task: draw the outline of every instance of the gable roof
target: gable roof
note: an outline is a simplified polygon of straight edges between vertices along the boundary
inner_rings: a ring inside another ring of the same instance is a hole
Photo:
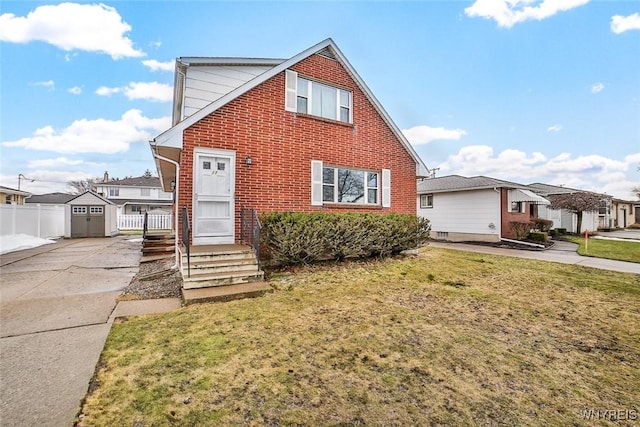
[[[25,200],[26,203],[53,204],[65,204],[70,200],[76,197],[76,195],[66,193],[56,192],[55,193],[51,193],[39,195],[33,195]]]
[[[435,178],[425,179],[418,182],[418,194],[441,192],[466,191],[473,190],[499,188],[524,189],[528,186],[520,184],[484,176],[466,177],[458,175],[451,175]]]
[[[123,186],[142,187],[161,188],[160,178],[156,177],[149,177],[142,176],[138,177],[135,177],[115,180],[98,183],[95,184],[98,186]]]
[[[325,40],[274,66],[262,74],[235,89],[186,118],[151,141],[152,147],[165,147],[182,149],[182,137],[183,131],[223,106],[308,57],[316,53],[333,58],[340,62],[362,91],[416,163],[416,176],[428,176],[429,171],[409,142],[378,101],[362,79],[348,61],[331,38]]]
[[[101,201],[109,205],[115,205],[114,203],[107,199],[94,192],[90,191],[86,191],[82,193],[81,194],[75,195],[64,204],[68,204],[77,199],[82,197],[86,195],[88,195]]]

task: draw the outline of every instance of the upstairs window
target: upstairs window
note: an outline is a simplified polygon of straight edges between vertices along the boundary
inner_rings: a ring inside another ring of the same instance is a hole
[[[115,188],[111,187],[113,188],[109,188],[109,196],[112,197],[118,197],[119,195],[119,188]]]
[[[151,189],[149,188],[141,188],[140,191],[142,197],[150,197]]]
[[[352,93],[347,90],[310,80],[298,76],[296,72],[287,69],[286,76],[286,110],[296,112],[307,114],[348,123],[352,122],[351,112],[352,110]]]

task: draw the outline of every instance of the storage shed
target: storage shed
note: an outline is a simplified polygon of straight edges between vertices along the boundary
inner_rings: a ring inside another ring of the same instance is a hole
[[[110,237],[118,234],[117,221],[117,206],[108,200],[93,192],[88,191],[73,198],[65,203],[65,237],[69,238],[90,237]]]

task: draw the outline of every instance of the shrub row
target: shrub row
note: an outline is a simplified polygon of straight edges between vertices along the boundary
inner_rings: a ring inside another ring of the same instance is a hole
[[[286,213],[265,213],[260,216],[262,227],[261,244],[268,256],[281,263],[295,264],[332,259],[340,260],[353,257],[362,258],[376,256],[387,256],[408,249],[417,247],[425,243],[429,237],[430,225],[428,220],[407,214],[339,213],[310,213],[288,212]]]

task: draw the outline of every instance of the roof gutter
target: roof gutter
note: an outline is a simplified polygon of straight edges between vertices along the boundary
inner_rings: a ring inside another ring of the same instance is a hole
[[[158,154],[152,149],[153,156],[159,160],[168,162],[172,164],[176,167],[176,174],[175,183],[174,206],[175,210],[174,217],[174,230],[175,240],[174,244],[175,248],[175,265],[171,268],[177,268],[179,265],[179,238],[178,234],[179,228],[178,214],[179,210],[178,208],[179,192],[179,183],[180,167],[179,163],[171,159],[165,157]]]

